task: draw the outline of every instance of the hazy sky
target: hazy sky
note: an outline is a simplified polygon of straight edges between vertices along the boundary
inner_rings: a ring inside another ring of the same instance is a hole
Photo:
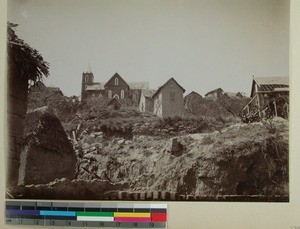
[[[116,71],[127,81],[149,81],[151,88],[156,88],[173,76],[186,90],[186,94],[193,90],[203,95],[210,90],[221,87],[226,91],[250,93],[252,75],[259,76],[288,76],[289,38],[289,0],[284,0],[8,0],[8,20],[19,25],[16,33],[29,44],[40,52],[46,61],[50,62],[50,77],[44,82],[49,86],[59,86],[65,95],[79,95],[81,87],[81,76],[83,71],[87,71],[89,62],[97,82],[106,82]]]

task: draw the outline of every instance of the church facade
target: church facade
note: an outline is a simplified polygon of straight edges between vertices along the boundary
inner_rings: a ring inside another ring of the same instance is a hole
[[[105,83],[98,82],[94,82],[94,74],[90,71],[82,73],[81,101],[85,102],[90,99],[94,99],[103,97],[111,99],[114,98],[118,100],[122,103],[131,103],[129,104],[137,106],[139,102],[141,94],[141,90],[149,90],[149,82],[126,82],[117,72]]]

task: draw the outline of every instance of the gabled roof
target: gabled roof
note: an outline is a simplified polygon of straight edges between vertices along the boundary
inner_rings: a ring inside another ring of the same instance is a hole
[[[256,84],[260,87],[259,90],[259,91],[263,91],[268,92],[273,91],[277,88],[284,88],[289,87],[289,77],[253,77],[251,92],[250,96],[253,97],[254,85]]]
[[[130,89],[140,89],[149,90],[149,82],[147,81],[143,82],[128,82],[127,84],[129,85]]]
[[[123,81],[129,86],[127,82],[116,72],[106,83],[104,86],[104,87],[109,83],[116,77],[120,78],[122,81]]]
[[[109,101],[108,102],[106,105],[107,106],[117,106],[117,108],[120,108],[121,107],[121,103],[117,100],[119,99],[116,99],[115,97],[113,98]]]
[[[210,95],[208,94],[212,94],[219,91],[222,92],[223,92],[223,89],[222,88],[219,88],[215,89],[206,93],[205,96]]]
[[[183,91],[184,94],[185,90],[179,83],[178,85],[178,83],[173,77],[171,78],[165,83],[157,89],[157,91],[153,94],[152,98],[153,98],[160,92],[162,88],[166,86],[169,82],[174,81]]]
[[[203,97],[198,93],[194,91],[193,91],[191,92],[187,95],[186,94],[185,98],[192,96],[192,95],[197,96],[201,98]]]

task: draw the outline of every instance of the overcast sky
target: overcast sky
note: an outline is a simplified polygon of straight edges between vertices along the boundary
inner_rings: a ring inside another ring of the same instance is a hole
[[[196,91],[202,95],[211,90],[220,87],[225,91],[250,93],[252,75],[259,76],[288,76],[289,64],[288,60],[289,36],[289,0],[283,0],[8,0],[8,21],[19,24],[17,31],[18,36],[40,52],[46,61],[50,62],[50,76],[45,81],[46,85],[60,87],[65,95],[80,95],[82,71],[87,71],[90,64],[96,82],[106,82],[116,71],[127,81],[149,81],[151,88],[156,88],[173,76],[186,90],[186,94],[192,91]]]

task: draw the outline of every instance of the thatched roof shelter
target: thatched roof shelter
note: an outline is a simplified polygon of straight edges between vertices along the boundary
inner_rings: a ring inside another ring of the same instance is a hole
[[[7,41],[8,67],[9,71],[8,77],[12,76],[12,75],[21,77],[25,77],[29,80],[36,82],[41,80],[43,76],[49,76],[49,65],[42,57],[37,50],[31,47],[16,35],[14,28],[18,26],[17,24],[9,23],[8,22]]]
[[[7,60],[8,68],[7,77],[8,99],[8,103],[7,110],[8,114],[9,150],[7,160],[7,165],[8,169],[7,180],[8,187],[16,186],[18,182],[20,162],[20,156],[22,148],[24,144],[23,134],[24,126],[24,120],[26,116],[27,108],[28,90],[29,82],[31,81],[35,83],[40,81],[49,75],[49,65],[43,58],[38,51],[34,49],[17,36],[14,29],[17,25],[16,24],[8,23],[7,40]]]

